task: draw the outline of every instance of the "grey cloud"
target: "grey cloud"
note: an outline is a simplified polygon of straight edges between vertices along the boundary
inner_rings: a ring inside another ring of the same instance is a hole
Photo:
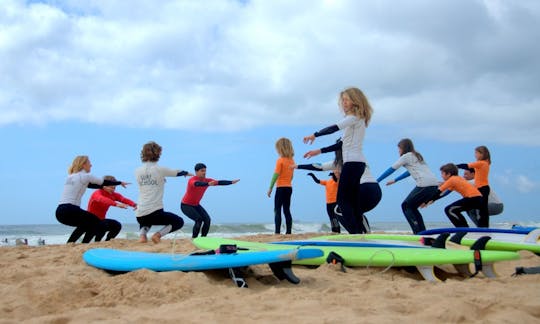
[[[377,112],[372,123],[404,129],[428,137],[435,134],[457,140],[475,136],[506,143],[540,145],[539,71],[540,8],[535,1],[506,2],[458,1],[300,1],[291,3],[286,1],[216,1],[206,2],[166,1],[158,8],[153,1],[112,2],[108,1],[56,1],[51,5],[22,4],[16,1],[6,1],[6,10],[0,13],[0,27],[9,33],[0,40],[0,125],[15,123],[40,123],[74,119],[86,122],[186,129],[224,129],[230,131],[275,124],[325,124],[338,116],[337,93],[346,86],[358,86],[366,92]],[[445,112],[452,112],[456,122],[441,119]],[[502,126],[508,130],[508,136],[497,136]]]

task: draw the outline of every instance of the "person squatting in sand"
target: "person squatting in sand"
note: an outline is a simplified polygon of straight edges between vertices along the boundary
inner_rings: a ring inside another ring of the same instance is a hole
[[[68,169],[68,176],[64,184],[64,188],[58,205],[55,213],[58,221],[62,224],[75,227],[75,228],[66,243],[74,243],[84,233],[82,243],[89,243],[99,231],[101,231],[104,224],[96,216],[80,207],[82,197],[87,188],[99,188],[102,186],[112,186],[121,185],[125,188],[129,183],[118,181],[110,181],[103,178],[92,175],[91,172],[92,165],[89,157],[85,155],[75,157],[71,165]]]
[[[192,233],[192,238],[197,238],[200,232],[202,237],[207,236],[210,228],[211,220],[210,216],[200,203],[206,190],[211,186],[220,186],[229,185],[237,183],[240,179],[230,180],[217,180],[206,177],[207,166],[202,163],[198,163],[194,166],[195,174],[196,175],[188,180],[186,192],[181,201],[181,211],[189,218],[195,222]]]
[[[136,218],[140,228],[140,242],[147,243],[147,234],[153,225],[164,225],[161,229],[154,233],[151,239],[154,243],[159,243],[162,237],[169,233],[176,231],[184,225],[183,219],[179,216],[173,213],[164,211],[163,201],[164,185],[167,177],[192,176],[193,174],[182,170],[163,167],[157,164],[162,154],[162,147],[153,140],[143,145],[140,156],[141,156],[142,165],[135,170],[135,176],[137,180],[139,191],[136,213]]]

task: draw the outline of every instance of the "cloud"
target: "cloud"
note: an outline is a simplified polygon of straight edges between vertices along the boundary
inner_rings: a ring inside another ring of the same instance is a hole
[[[375,109],[373,124],[398,128],[417,136],[446,138],[451,141],[471,139],[536,146],[540,146],[540,94],[537,86],[540,82],[540,44],[531,40],[540,39],[540,4],[534,1],[505,2],[501,1],[385,1],[369,2],[347,1],[207,1],[203,2],[163,1],[159,7],[152,1],[54,1],[39,3],[4,0],[0,17],[0,125],[78,120],[91,123],[186,129],[234,131],[275,124],[324,124],[338,117],[337,94],[346,86],[358,86],[366,92]]]
[[[533,191],[537,186],[537,184],[524,175],[518,175],[516,179],[517,187],[520,192],[527,193]]]
[[[538,188],[539,186],[538,182],[525,175],[520,174],[516,174],[510,170],[506,170],[503,174],[499,174],[495,176],[496,182],[502,185],[516,190],[522,193],[528,193],[532,192]]]

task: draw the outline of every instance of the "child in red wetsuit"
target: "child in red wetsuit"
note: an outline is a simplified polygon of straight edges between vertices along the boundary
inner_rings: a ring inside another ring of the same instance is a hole
[[[463,198],[458,200],[447,206],[444,209],[445,213],[454,226],[459,227],[468,227],[468,223],[461,213],[480,208],[483,204],[482,195],[478,189],[463,178],[458,175],[458,170],[457,166],[451,163],[448,163],[440,167],[441,176],[445,182],[439,186],[438,190],[434,195],[427,203],[421,206],[424,207],[431,204],[436,200],[442,198],[441,194],[448,190],[452,191],[456,191],[461,194]]]
[[[192,237],[196,238],[200,233],[202,237],[207,236],[210,228],[211,218],[204,208],[199,204],[205,192],[209,186],[224,185],[229,185],[237,183],[240,179],[232,180],[215,180],[210,178],[206,178],[206,165],[202,163],[197,163],[194,168],[195,172],[195,176],[194,176],[188,180],[187,189],[181,203],[181,209],[184,214],[195,222],[193,228]]]
[[[292,191],[292,181],[295,163],[293,159],[294,155],[294,151],[291,140],[287,138],[279,138],[275,145],[276,150],[279,155],[267,194],[270,198],[274,185],[276,185],[276,191],[274,199],[274,210],[275,234],[280,234],[281,226],[281,211],[283,208],[283,213],[285,218],[286,228],[285,234],[292,234],[292,216],[290,210]]]
[[[113,219],[107,219],[106,216],[109,207],[113,206],[125,209],[132,206],[135,211],[137,204],[136,203],[116,192],[115,191],[116,186],[112,185],[113,186],[102,186],[102,188],[95,191],[90,197],[87,210],[101,220],[102,220],[102,225],[96,234],[95,239],[96,242],[100,241],[105,235],[107,233],[105,240],[108,241],[116,237],[122,228],[121,223]],[[117,181],[114,176],[104,176],[104,180]]]
[[[478,227],[489,227],[489,222],[488,199],[490,192],[490,188],[488,179],[491,162],[490,152],[486,146],[479,146],[475,148],[475,156],[476,160],[475,162],[458,164],[457,167],[461,169],[474,169],[474,181],[475,187],[479,190],[482,195],[482,205],[479,209]]]

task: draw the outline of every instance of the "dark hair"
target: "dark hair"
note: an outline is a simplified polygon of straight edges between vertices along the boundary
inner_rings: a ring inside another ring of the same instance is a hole
[[[200,169],[205,169],[207,168],[205,164],[201,163],[197,163],[194,167],[194,170],[197,171],[202,170]]]
[[[456,175],[458,175],[458,169],[456,165],[452,163],[448,163],[440,167],[440,171],[444,172],[453,176]]]
[[[398,146],[402,151],[402,155],[406,153],[411,152],[416,156],[419,162],[423,162],[424,161],[423,157],[419,152],[415,151],[414,145],[411,139],[407,138],[406,138],[399,141]]]
[[[160,145],[153,141],[151,141],[143,145],[141,152],[141,158],[142,162],[157,162],[161,156],[162,148]]]

